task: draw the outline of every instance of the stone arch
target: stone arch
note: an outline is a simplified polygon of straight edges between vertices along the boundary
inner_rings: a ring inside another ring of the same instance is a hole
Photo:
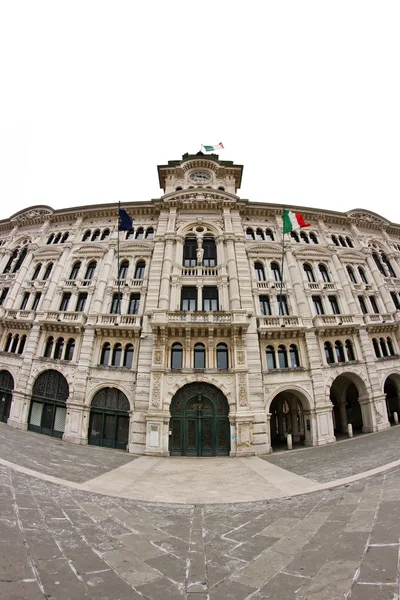
[[[0,372],[0,421],[7,423],[8,418],[10,414],[14,387],[15,387],[15,380],[12,375],[8,369],[2,369]]]
[[[126,450],[129,442],[130,416],[130,402],[126,394],[117,388],[104,385],[92,396],[88,432],[88,443],[92,445],[104,446],[117,449]]]
[[[358,432],[369,431],[368,425],[372,420],[371,414],[372,408],[372,404],[370,401],[370,391],[360,373],[345,369],[331,377],[327,383],[326,390],[333,407],[332,413],[333,417],[333,425],[336,437],[341,434],[347,435],[348,424],[352,424],[353,432]]]
[[[130,406],[130,412],[134,411],[134,404],[132,394],[132,392],[127,390],[124,386],[119,384],[105,385],[105,383],[97,383],[90,391],[90,393],[85,396],[85,402],[84,406],[87,408],[90,408],[95,397],[100,391],[106,387],[110,387],[114,388],[126,396]]]
[[[270,425],[270,441],[271,449],[282,447],[286,447],[286,439],[289,432],[292,436],[293,444],[304,445],[313,445],[314,438],[312,423],[312,403],[308,394],[298,386],[281,386],[281,388],[275,391],[267,406]]]
[[[204,236],[208,234],[216,237],[222,234],[223,232],[222,228],[218,225],[214,223],[211,223],[206,220],[202,220],[201,222],[196,222],[184,223],[180,224],[177,231],[177,235],[184,237],[190,234],[196,235],[196,228],[203,227],[204,231],[200,233]]]
[[[385,398],[388,417],[389,422],[393,424],[395,421],[394,413],[397,413],[398,418],[400,418],[400,372],[394,371],[389,374],[385,375],[382,387]]]
[[[28,420],[28,429],[35,432],[61,438],[65,430],[67,408],[66,404],[70,394],[70,388],[67,380],[59,370],[51,369],[44,369],[36,376],[32,385],[31,398]]]
[[[175,382],[168,392],[163,407],[164,410],[170,410],[172,400],[176,393],[183,387],[188,384],[201,382],[204,383],[209,384],[219,389],[226,398],[229,405],[230,413],[236,409],[236,402],[231,393],[226,387],[226,386],[214,377],[210,377],[202,374],[197,374],[193,375],[188,375],[178,381],[180,383]]]

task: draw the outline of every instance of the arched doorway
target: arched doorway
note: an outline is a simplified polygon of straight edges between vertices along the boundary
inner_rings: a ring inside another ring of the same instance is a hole
[[[287,443],[286,439],[289,432],[292,436],[292,441],[294,445],[304,445],[306,441],[306,437],[311,439],[310,418],[306,419],[304,407],[302,401],[295,393],[289,392],[280,392],[272,401],[269,409],[270,417],[270,441],[272,449],[277,449],[286,447]],[[307,420],[308,422],[308,430],[307,427]]]
[[[394,418],[393,414],[396,412],[400,420],[400,404],[399,395],[400,379],[399,375],[392,375],[387,378],[384,385],[384,393],[386,397],[386,404],[387,408],[388,418],[391,423],[394,423]]]
[[[12,394],[14,387],[14,383],[13,378],[9,372],[1,369],[0,374],[0,421],[6,423],[9,417],[12,400]]]
[[[349,375],[342,374],[335,379],[331,387],[330,394],[330,398],[333,405],[333,423],[335,436],[347,435],[348,428],[348,424],[352,424],[353,433],[361,433],[364,425],[361,407],[359,401],[359,391],[356,384]]]
[[[129,439],[129,417],[130,405],[128,400],[124,393],[115,388],[106,387],[97,392],[92,401],[91,408],[88,437],[88,443],[94,445],[103,446],[117,449],[126,450]]]
[[[69,386],[67,381],[63,375],[55,370],[48,370],[39,375],[34,384],[28,420],[28,429],[40,433],[61,438],[65,430],[66,412],[66,401],[69,395]]]
[[[170,456],[229,456],[230,442],[229,405],[225,396],[218,388],[206,383],[192,383],[184,386],[176,393],[171,403],[170,436]]]

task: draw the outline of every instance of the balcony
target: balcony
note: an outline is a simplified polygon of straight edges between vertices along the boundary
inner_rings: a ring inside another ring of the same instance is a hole
[[[393,313],[375,313],[371,314],[364,314],[363,317],[364,323],[368,326],[367,329],[372,332],[374,331],[377,332],[387,328],[387,325],[397,325],[396,319]]]
[[[65,280],[64,282],[64,286],[67,287],[74,287],[83,288],[94,287],[96,283],[96,280],[92,279],[73,279],[71,280]]]
[[[277,281],[273,280],[269,281],[257,281],[257,289],[262,290],[275,289],[279,291],[281,287],[281,283]],[[282,284],[282,290],[286,290],[286,284],[284,281]]]
[[[257,316],[258,332],[261,338],[282,338],[297,337],[303,333],[306,325],[301,317],[293,315],[284,315],[280,316]]]
[[[135,314],[113,314],[105,313],[107,314],[94,315],[90,315],[88,319],[87,325],[95,328],[97,332],[103,335],[116,337],[117,336],[123,335],[127,337],[131,337],[138,336],[142,327],[142,316]]]
[[[119,279],[121,280],[115,279],[113,281],[113,286],[118,288],[118,284],[121,288],[124,287],[128,287],[139,288],[143,286],[144,280],[142,279],[135,279],[129,278],[131,279]]]
[[[330,291],[335,291],[336,289],[336,284],[333,282],[305,282],[305,287],[312,291],[321,291],[325,290]]]
[[[337,314],[319,315],[313,318],[313,326],[318,329],[318,335],[328,335],[356,333],[363,321],[361,315]]]
[[[244,309],[231,312],[202,312],[162,311],[158,312],[154,311],[149,318],[150,325],[154,331],[158,331],[168,329],[172,331],[178,331],[177,335],[183,335],[183,332],[190,330],[196,335],[208,335],[209,329],[213,330],[221,335],[230,335],[232,329],[239,334],[247,330],[249,325],[251,316]]]
[[[183,266],[181,269],[181,277],[218,277],[218,266],[210,267],[201,266],[187,267]]]
[[[30,327],[35,318],[35,312],[30,310],[6,310],[2,318],[2,322],[15,326],[26,328]]]
[[[50,311],[41,313],[40,318],[39,318],[41,325],[48,329],[54,328],[56,325],[58,329],[62,329],[65,331],[78,331],[82,330],[87,320],[87,315],[82,312]]]

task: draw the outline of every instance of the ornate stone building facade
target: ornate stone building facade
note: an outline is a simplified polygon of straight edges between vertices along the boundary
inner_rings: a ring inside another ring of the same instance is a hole
[[[61,437],[69,442],[121,448],[137,454],[205,456],[242,456],[267,453],[280,446],[290,431],[296,444],[315,445],[333,443],[352,424],[354,431],[373,432],[388,428],[399,411],[400,368],[398,327],[400,303],[400,226],[363,209],[346,212],[299,208],[311,227],[282,237],[282,206],[244,200],[238,196],[243,168],[217,156],[198,153],[157,167],[163,195],[158,199],[123,206],[135,223],[132,230],[118,232],[116,204],[58,210],[38,205],[0,222],[0,418],[10,426]]]

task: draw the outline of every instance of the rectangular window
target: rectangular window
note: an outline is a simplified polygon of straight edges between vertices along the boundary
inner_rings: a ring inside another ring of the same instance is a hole
[[[289,313],[286,295],[278,295],[277,298],[278,305],[279,315],[288,315]]]
[[[181,295],[181,311],[197,311],[197,287],[191,287],[187,286],[182,288]]]
[[[76,312],[83,312],[84,310],[88,294],[86,293],[80,293],[78,296],[78,298],[76,308]]]
[[[339,306],[338,304],[337,297],[333,295],[329,296],[328,297],[332,313],[333,314],[340,314]]]
[[[367,314],[368,312],[366,304],[364,298],[361,296],[358,297],[358,298],[361,310],[363,314]]]
[[[263,295],[259,297],[261,314],[267,316],[272,314],[271,311],[270,301],[269,296]]]
[[[122,293],[114,293],[112,299],[111,307],[110,312],[112,314],[119,314],[121,313],[122,299]]]
[[[183,266],[190,267],[196,266],[197,262],[196,249],[197,251],[197,242],[196,238],[186,238],[183,251]]]
[[[132,293],[129,299],[128,314],[137,314],[139,313],[140,299],[140,294],[134,293]]]
[[[398,296],[396,292],[391,292],[392,302],[393,300],[394,305],[397,310],[400,310],[400,304]]]
[[[3,289],[0,296],[0,305],[2,305],[7,296],[9,289],[10,288],[3,288]]]
[[[21,310],[26,309],[27,305],[29,300],[30,294],[29,292],[25,292],[23,296],[22,303],[21,301],[21,306],[20,308]]]
[[[312,296],[313,303],[314,305],[314,309],[316,314],[319,315],[325,314],[322,302],[322,298],[319,296]]]
[[[203,243],[204,256],[203,257],[203,266],[212,267],[216,266],[217,262],[216,249],[215,240],[212,238],[204,238]]]
[[[218,311],[218,289],[215,287],[204,287],[202,291],[203,293],[203,311]]]
[[[37,310],[41,297],[41,293],[36,293],[34,299],[32,307],[32,310],[35,311]]]
[[[370,296],[369,298],[371,303],[372,308],[374,313],[378,313],[380,312],[379,309],[376,299],[374,296]]]
[[[68,310],[68,306],[71,296],[71,292],[67,292],[63,294],[60,306],[60,311],[66,311]]]

